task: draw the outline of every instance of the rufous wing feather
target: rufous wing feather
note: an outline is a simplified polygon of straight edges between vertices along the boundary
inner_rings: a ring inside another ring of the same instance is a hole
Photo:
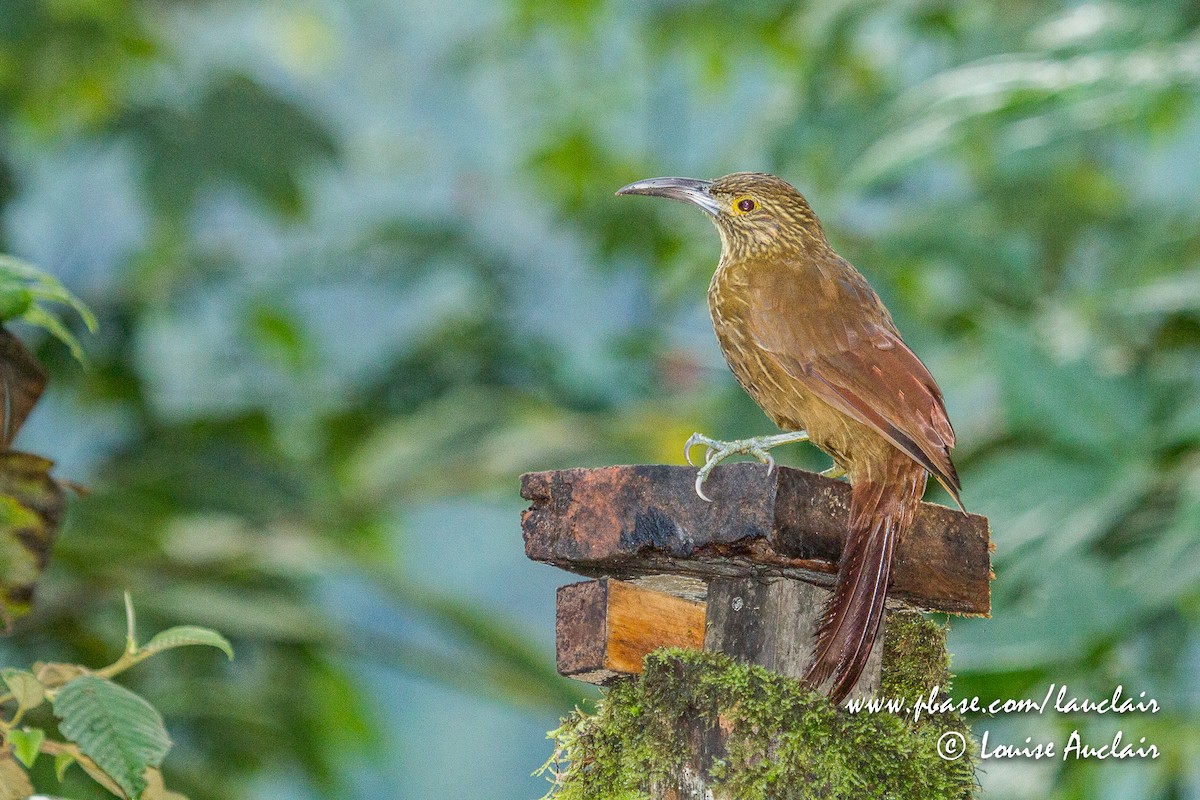
[[[842,413],[870,427],[935,476],[961,507],[960,483],[950,457],[955,438],[939,388],[926,367],[903,341],[882,304],[863,278],[847,264],[839,261],[839,278],[815,293],[805,286],[806,278],[784,264],[763,264],[750,281],[750,329],[756,343],[775,358],[778,364],[812,393]],[[835,307],[856,304],[875,308],[876,314],[849,317],[835,312]]]

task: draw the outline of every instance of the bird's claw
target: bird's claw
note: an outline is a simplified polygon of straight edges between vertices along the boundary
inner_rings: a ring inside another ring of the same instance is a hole
[[[691,452],[697,445],[704,444],[706,448],[705,460],[706,464],[714,451],[714,446],[719,443],[697,432],[691,435],[685,443],[684,454],[688,464],[692,466],[698,466],[692,459]]]
[[[698,469],[695,484],[696,493],[702,499],[711,502],[710,498],[703,492],[703,485],[715,467],[721,462],[735,454],[751,455],[766,466],[768,476],[773,473],[776,463],[769,451],[772,447],[785,443],[807,440],[807,435],[802,431],[727,442],[713,439],[697,432],[690,436],[685,443],[685,457],[689,465],[697,466],[691,456],[692,450],[699,445],[704,445],[706,449],[704,462]]]

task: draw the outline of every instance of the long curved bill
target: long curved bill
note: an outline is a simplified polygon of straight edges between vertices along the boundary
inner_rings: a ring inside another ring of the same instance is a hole
[[[712,181],[678,177],[660,177],[635,182],[623,187],[616,192],[617,195],[642,195],[662,197],[686,202],[696,205],[715,218],[723,209],[719,201],[710,194]]]

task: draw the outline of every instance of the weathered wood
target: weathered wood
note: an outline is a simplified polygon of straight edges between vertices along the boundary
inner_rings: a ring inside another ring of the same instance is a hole
[[[681,466],[645,465],[530,473],[522,476],[521,496],[533,502],[522,518],[527,557],[584,575],[630,577],[665,574],[703,578],[781,576],[831,586],[847,532],[849,485],[804,471],[779,467],[769,477],[762,465],[743,463],[716,467],[705,486],[712,503],[699,499],[694,490],[695,469]],[[990,563],[987,519],[932,504],[922,504],[913,527],[897,548],[890,587],[891,596],[925,609],[986,616],[990,611]]]
[[[719,722],[707,721],[697,716],[679,721],[687,729],[687,757],[672,774],[669,778],[658,785],[652,787],[651,798],[658,800],[734,800],[724,793],[714,793],[709,776],[714,765],[727,757],[727,732]]]
[[[709,583],[707,603],[685,600],[623,581],[604,579],[567,585],[558,589],[556,627],[558,672],[563,675],[602,686],[618,678],[641,674],[644,656],[658,647],[674,646],[720,652],[794,678],[802,678],[812,658],[814,634],[830,590],[792,579],[720,578]],[[882,653],[878,640],[864,673],[851,696],[867,696],[878,690]]]
[[[710,582],[706,614],[705,650],[725,653],[742,661],[759,665],[789,677],[802,678],[812,660],[815,633],[831,591],[805,582],[791,579],[719,578]],[[878,688],[881,672],[883,629],[850,697],[873,695]]]
[[[616,580],[602,579],[563,586],[558,589],[556,622],[557,660],[559,674],[590,683],[603,684],[621,676],[641,673],[644,655],[660,647],[685,647],[700,650],[704,645],[705,607],[703,603],[683,599]]]

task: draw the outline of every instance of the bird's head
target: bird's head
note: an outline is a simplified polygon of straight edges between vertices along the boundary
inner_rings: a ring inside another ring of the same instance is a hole
[[[618,190],[617,195],[635,194],[664,197],[689,202],[701,208],[712,218],[721,235],[724,255],[741,257],[792,249],[804,250],[827,243],[821,225],[803,195],[783,180],[770,174],[741,172],[730,174],[712,181],[673,177],[655,178],[632,183]]]

